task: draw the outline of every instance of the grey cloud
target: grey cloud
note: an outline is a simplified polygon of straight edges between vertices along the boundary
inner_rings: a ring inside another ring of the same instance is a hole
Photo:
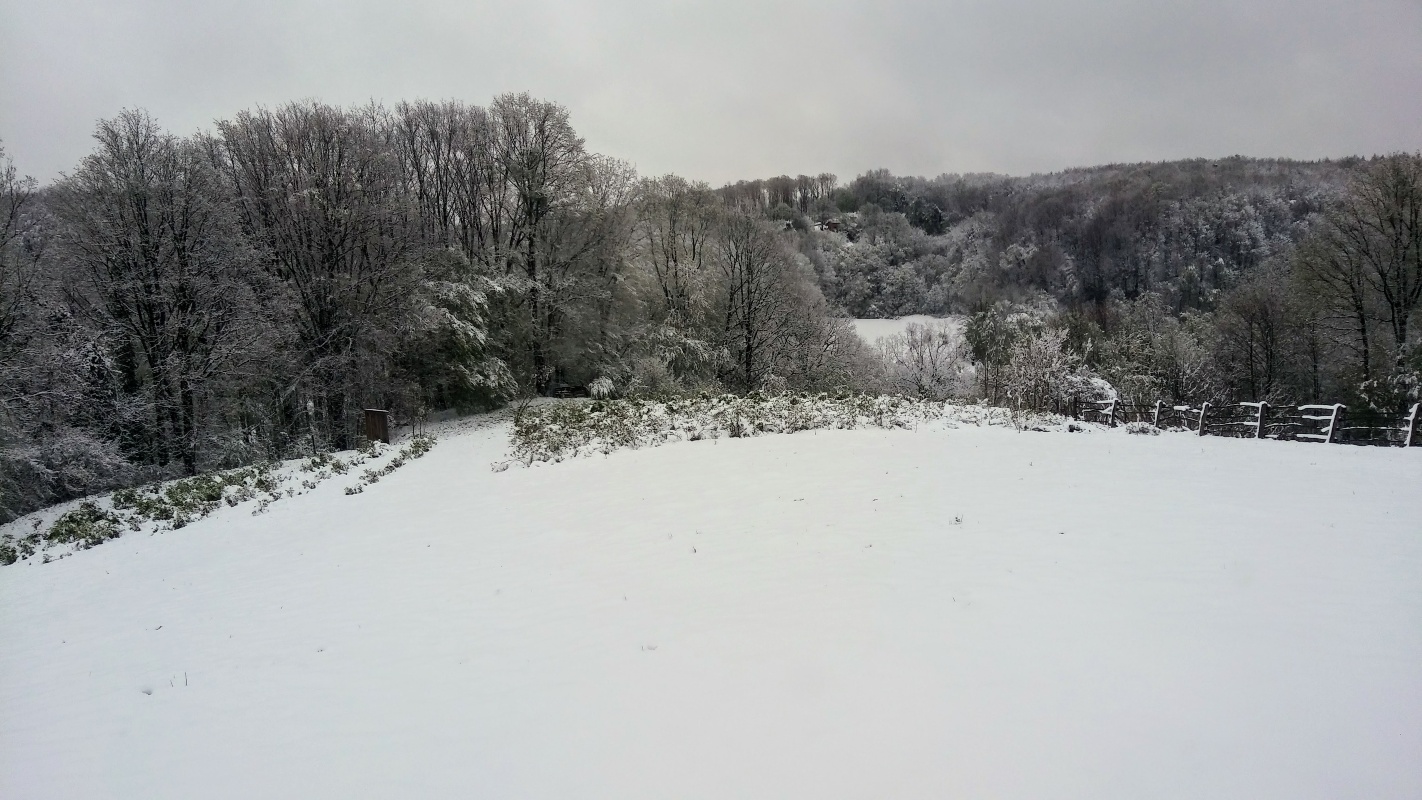
[[[846,177],[879,165],[904,173],[1044,171],[1104,162],[1240,154],[1310,158],[1422,148],[1422,5],[1414,0],[1149,3],[1132,2],[1064,3],[1035,0],[924,3],[606,2],[275,2],[103,2],[0,0],[0,136],[23,170],[45,179],[70,168],[88,149],[93,122],[127,107],[146,107],[175,132],[192,132],[242,108],[310,97],[341,103],[426,97],[485,102],[499,92],[524,90],[566,104],[592,149],[629,159],[644,173],[676,172],[715,183],[745,177],[830,171]]]

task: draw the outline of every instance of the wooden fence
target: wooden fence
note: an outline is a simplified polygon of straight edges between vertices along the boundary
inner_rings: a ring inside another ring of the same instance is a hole
[[[1406,415],[1389,415],[1371,411],[1351,411],[1343,404],[1321,405],[1277,406],[1262,402],[1246,402],[1216,405],[1207,402],[1199,406],[1156,404],[1150,407],[1135,407],[1112,401],[1074,401],[1067,410],[1068,415],[1086,421],[1113,426],[1135,422],[1145,422],[1162,429],[1188,430],[1203,435],[1364,445],[1409,447],[1422,444],[1419,425],[1422,421],[1422,404],[1413,404]]]

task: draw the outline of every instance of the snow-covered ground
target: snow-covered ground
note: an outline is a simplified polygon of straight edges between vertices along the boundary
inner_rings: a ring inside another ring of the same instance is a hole
[[[870,344],[874,344],[878,339],[903,333],[908,324],[913,323],[924,325],[946,325],[960,331],[963,325],[963,319],[957,316],[940,318],[926,315],[912,315],[894,319],[861,319],[857,318],[853,320],[856,331],[860,337]]]
[[[0,567],[0,798],[864,798],[1415,798],[1422,795],[1422,451],[1095,432],[1024,434],[1001,428],[831,431],[693,442],[492,472],[506,450],[507,426],[446,432],[431,452],[350,497],[334,479],[255,515],[225,508],[172,533],[130,535],[52,563]]]

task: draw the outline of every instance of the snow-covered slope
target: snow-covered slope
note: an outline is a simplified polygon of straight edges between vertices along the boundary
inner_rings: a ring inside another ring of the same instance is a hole
[[[961,330],[964,318],[957,316],[939,318],[926,315],[911,315],[893,319],[871,319],[857,318],[853,320],[856,331],[863,340],[872,345],[880,338],[902,334],[910,322],[922,325],[945,325],[957,330]]]
[[[1422,797],[1422,525],[1416,507],[1422,452],[1107,432],[1039,434],[999,429],[834,431],[686,443],[493,473],[506,448],[504,427],[445,435],[431,452],[351,497],[334,480],[255,515],[220,512],[169,534],[128,536],[53,563],[0,567],[0,798],[787,798],[1255,798]]]

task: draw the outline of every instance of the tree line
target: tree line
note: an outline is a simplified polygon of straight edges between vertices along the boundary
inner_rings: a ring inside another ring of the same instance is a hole
[[[1133,402],[1341,401],[1392,413],[1416,400],[1422,363],[1415,314],[1422,296],[1422,161],[1417,155],[1307,162],[1235,158],[1097,167],[1038,176],[946,175],[927,180],[872,170],[843,185],[831,174],[747,180],[717,188],[676,176],[640,177],[628,163],[588,151],[562,105],[511,93],[482,106],[455,102],[337,107],[313,101],[241,112],[193,136],[174,136],[141,110],[97,123],[94,151],[60,179],[41,187],[0,157],[0,520],[103,488],[355,445],[361,408],[388,408],[407,421],[434,410],[487,408],[566,385],[592,385],[621,396],[733,391],[850,390],[978,400],[1042,409],[1109,395]],[[957,316],[962,324],[920,328],[870,348],[853,333],[850,317]]]
[[[54,184],[39,188],[3,159],[0,254],[0,388],[0,519],[104,487],[355,445],[359,409],[380,406],[407,420],[433,410],[490,408],[516,397],[603,379],[625,394],[712,390],[849,389],[865,353],[848,322],[832,316],[811,269],[779,222],[706,186],[673,176],[641,180],[627,163],[588,151],[561,105],[511,93],[484,105],[421,102],[342,108],[311,101],[242,112],[194,136],[175,136],[141,110],[97,123],[94,152]]]
[[[1314,162],[1237,158],[1107,166],[1019,178],[990,175],[947,175],[927,180],[871,171],[801,208],[782,202],[766,212],[803,230],[801,246],[831,304],[850,316],[959,315],[970,318],[963,344],[977,377],[975,395],[1005,403],[996,377],[1005,375],[1014,353],[1041,349],[1041,336],[1058,336],[1068,361],[1108,381],[1123,399],[1136,402],[1338,402],[1391,415],[1417,401],[1422,355],[1415,319],[1422,293],[1422,155],[1395,155]],[[815,230],[831,220],[844,234]]]

